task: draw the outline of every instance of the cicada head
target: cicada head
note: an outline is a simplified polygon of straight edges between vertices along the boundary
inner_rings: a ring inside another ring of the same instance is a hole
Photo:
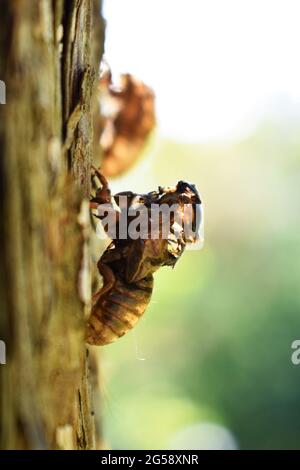
[[[199,234],[203,216],[202,211],[202,204],[200,196],[194,184],[191,184],[184,181],[178,181],[176,188],[176,193],[178,194],[178,198],[179,202],[183,208],[184,213],[183,217],[185,228],[185,241],[188,243],[192,243],[196,242],[199,238]]]
[[[171,231],[176,233],[179,240],[183,243],[195,243],[199,238],[200,229],[202,221],[202,206],[200,196],[194,184],[191,184],[184,181],[179,181],[175,187],[171,188],[159,188],[160,196],[159,205],[166,204],[169,206],[174,208],[174,217],[172,222]]]

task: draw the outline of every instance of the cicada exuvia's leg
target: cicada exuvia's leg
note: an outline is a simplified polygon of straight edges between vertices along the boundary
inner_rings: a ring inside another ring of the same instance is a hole
[[[100,170],[93,166],[92,165],[92,169],[94,170],[94,176],[96,176],[100,182],[101,183],[101,187],[96,190],[96,195],[90,199],[90,207],[94,209],[98,207],[98,205],[105,204],[111,204],[112,202],[111,193],[108,182]]]

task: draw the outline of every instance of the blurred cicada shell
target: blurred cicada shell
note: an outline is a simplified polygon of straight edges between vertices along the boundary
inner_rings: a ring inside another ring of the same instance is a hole
[[[111,72],[108,68],[100,77],[99,86],[99,100],[102,119],[102,128],[100,134],[100,143],[103,152],[101,164],[101,173],[107,177],[116,177],[123,174],[133,165],[140,155],[147,140],[156,123],[154,103],[155,99],[153,91],[145,84],[129,74],[124,74],[120,76],[120,81],[119,85],[113,85]]]

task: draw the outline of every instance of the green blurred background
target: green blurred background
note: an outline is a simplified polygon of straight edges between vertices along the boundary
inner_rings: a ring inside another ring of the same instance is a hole
[[[156,138],[154,157],[147,156],[128,183],[132,187],[143,174],[143,185],[153,179],[159,184],[172,184],[181,178],[196,183],[201,191],[205,209],[205,247],[200,251],[187,251],[173,270],[164,267],[155,276],[155,288],[152,302],[140,324],[124,338],[102,350],[102,367],[105,386],[104,395],[105,434],[108,444],[114,448],[201,448],[205,447],[232,448],[300,448],[300,368],[291,363],[291,342],[300,336],[299,320],[300,300],[299,290],[300,268],[299,212],[300,142],[298,125],[285,125],[275,119],[262,122],[253,134],[236,143],[198,145],[168,141]]]
[[[153,87],[157,98],[158,128],[141,162],[121,180],[111,182],[114,191],[130,190],[143,193],[185,179],[197,185],[201,192],[205,209],[205,244],[203,250],[186,252],[174,270],[163,268],[155,276],[155,288],[152,302],[138,326],[116,343],[101,349],[105,441],[109,447],[134,449],[211,448],[300,448],[300,368],[291,363],[291,343],[300,337],[300,235],[299,203],[300,199],[300,102],[299,22],[300,6],[298,0],[179,0],[105,0],[104,13],[107,20],[106,41],[106,57],[114,73],[129,71]]]

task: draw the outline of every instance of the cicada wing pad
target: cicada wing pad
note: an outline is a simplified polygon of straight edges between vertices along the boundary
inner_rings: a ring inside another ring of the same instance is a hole
[[[154,240],[150,239],[145,240],[139,239],[133,242],[128,248],[128,252],[126,268],[126,281],[131,284],[140,281],[150,274],[152,274],[164,264],[169,255],[168,252],[168,241],[163,239],[158,239]]]

